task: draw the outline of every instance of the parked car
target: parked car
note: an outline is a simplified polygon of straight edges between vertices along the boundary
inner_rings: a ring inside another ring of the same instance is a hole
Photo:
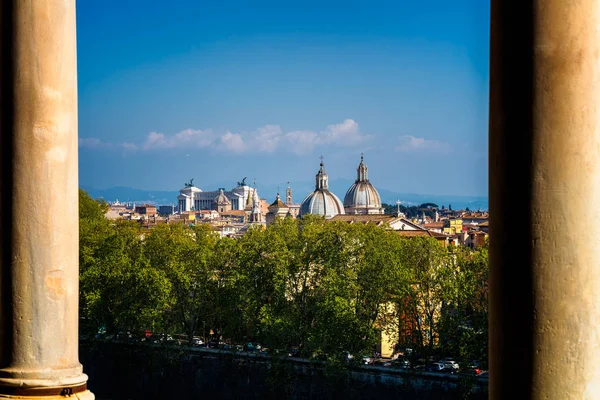
[[[393,363],[393,361],[391,360],[384,359],[380,359],[373,362],[372,365],[382,367],[391,367]]]
[[[473,361],[467,366],[467,370],[470,371],[476,375],[480,374],[482,371],[479,362],[475,361]]]
[[[245,349],[249,352],[260,351],[261,349],[262,348],[260,344],[251,342],[248,342]]]
[[[440,363],[447,369],[454,372],[458,372],[460,368],[458,363],[457,362],[454,358],[449,357],[438,361],[438,363]]]
[[[432,372],[445,372],[445,365],[439,362],[436,362],[431,364],[427,367],[427,371]]]
[[[397,358],[397,359],[392,361],[391,366],[395,368],[399,368],[406,369],[410,368],[411,365],[409,360],[402,358]]]

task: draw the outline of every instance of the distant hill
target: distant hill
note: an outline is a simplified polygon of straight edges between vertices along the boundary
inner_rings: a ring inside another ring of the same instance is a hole
[[[455,209],[485,210],[489,209],[487,197],[480,196],[435,195],[399,192],[381,188],[377,188],[380,194],[382,202],[394,205],[398,199],[402,205],[407,206],[419,205],[425,203],[434,203],[441,207],[443,204],[446,208],[450,206]],[[146,190],[128,187],[114,187],[103,189],[99,189],[87,187],[81,187],[95,198],[102,198],[107,201],[112,202],[118,200],[122,202],[148,203],[159,205],[165,205],[176,204],[179,189],[170,191]],[[292,184],[294,202],[300,203],[308,194],[314,190],[314,182],[297,182]],[[342,201],[347,190],[354,181],[344,179],[330,180],[330,188]],[[276,184],[262,185],[257,183],[257,188],[261,197],[270,202],[275,199],[278,188]],[[226,185],[221,184],[208,187],[201,187],[201,189],[214,190],[218,187],[233,188]],[[286,186],[280,186],[279,191],[283,198],[285,194]]]

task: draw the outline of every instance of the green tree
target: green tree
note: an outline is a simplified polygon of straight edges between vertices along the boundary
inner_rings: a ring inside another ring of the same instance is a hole
[[[79,268],[81,277],[92,266],[96,265],[99,261],[102,245],[109,232],[109,222],[105,217],[105,213],[108,207],[105,203],[94,200],[85,190],[79,188],[79,199],[78,203],[79,209]],[[84,294],[84,288],[81,289],[79,302],[82,316],[86,319],[87,323],[82,323],[80,329],[89,333],[94,333],[98,327],[97,323],[88,318],[86,298]]]
[[[397,308],[392,306],[398,299],[406,296],[410,289],[410,272],[402,255],[403,247],[403,239],[393,231],[369,224],[359,228],[360,232],[359,241],[364,244],[359,260],[357,274],[359,289],[356,302],[358,319],[364,332],[363,341],[373,344],[381,337],[381,331],[385,330],[388,335],[397,339],[397,321],[399,317]]]
[[[488,317],[488,290],[487,286],[488,272],[488,250],[487,245],[473,250],[466,247],[457,248],[455,254],[456,263],[457,267],[452,281],[446,287],[444,297],[447,304],[441,315],[440,324],[440,344],[443,352],[454,355],[468,362],[478,360],[485,367],[487,363]]]
[[[108,206],[105,202],[100,202],[93,199],[84,189],[79,189],[79,236],[80,248],[79,257],[80,271],[84,272],[90,265],[94,265],[101,250],[102,243],[109,233],[109,222],[105,216]]]
[[[81,294],[84,301],[84,313],[98,326],[105,325],[108,332],[127,332],[138,333],[142,330],[156,325],[163,309],[169,305],[170,285],[162,271],[153,268],[145,257],[142,245],[142,235],[137,223],[129,221],[118,221],[113,224],[99,246],[93,262],[80,275]]]
[[[80,265],[82,314],[93,321],[93,328],[104,324],[110,332],[141,332],[144,328],[163,333],[186,333],[189,341],[200,331],[203,337],[211,330],[221,337],[235,341],[256,340],[272,348],[299,346],[304,355],[322,354],[336,357],[344,350],[357,354],[371,351],[383,332],[395,337],[407,321],[414,330],[412,337],[427,352],[439,351],[468,360],[476,359],[487,364],[487,246],[473,250],[465,248],[444,248],[435,239],[422,237],[404,238],[385,226],[327,221],[322,217],[311,215],[298,219],[278,219],[267,228],[253,227],[240,239],[221,238],[207,225],[187,226],[176,224],[160,224],[149,230],[141,230],[138,223],[130,221],[109,221],[104,217],[107,205],[80,191]],[[402,207],[407,216],[419,217],[432,209]]]
[[[179,224],[161,224],[151,230],[144,242],[144,247],[150,265],[163,273],[170,284],[172,296],[170,308],[164,310],[163,317],[164,326],[173,332],[186,332],[190,344],[198,330],[200,322],[206,320],[204,313],[213,308],[213,301],[218,281],[218,276],[213,269],[211,257],[217,240],[216,233],[207,225],[197,225],[192,228]]]
[[[240,309],[243,295],[239,288],[243,285],[241,272],[238,263],[240,241],[228,237],[224,237],[217,241],[213,254],[212,261],[212,268],[218,276],[217,285],[212,312],[209,310],[203,314],[205,318],[202,321],[202,335],[206,336],[207,332],[211,329],[215,331],[222,332],[228,337],[235,341],[240,341],[244,338],[245,332],[245,322]]]
[[[435,239],[426,237],[405,238],[402,252],[406,264],[410,269],[410,277],[411,283],[408,295],[401,299],[399,306],[410,321],[415,323],[414,333],[419,347],[431,353],[438,339],[438,324],[440,315],[444,306],[446,285],[451,278],[453,270],[453,262],[446,248],[440,245]]]
[[[239,269],[238,290],[242,294],[239,305],[241,313],[245,323],[245,337],[255,340],[263,336],[261,321],[268,317],[273,308],[283,300],[284,290],[283,272],[287,267],[289,256],[284,239],[273,229],[263,229],[259,226],[251,229],[239,240]]]

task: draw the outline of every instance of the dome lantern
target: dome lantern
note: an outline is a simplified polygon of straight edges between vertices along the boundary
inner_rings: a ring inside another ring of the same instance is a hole
[[[357,169],[357,178],[356,182],[359,182],[368,181],[368,168],[364,162],[364,158],[362,152],[361,155],[361,161]]]

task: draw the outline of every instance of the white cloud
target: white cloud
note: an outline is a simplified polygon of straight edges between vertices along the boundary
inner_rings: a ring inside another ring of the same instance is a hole
[[[220,143],[218,147],[219,149],[236,153],[242,153],[246,148],[244,141],[241,135],[234,133],[228,132],[220,138]]]
[[[313,148],[318,144],[318,134],[312,131],[294,131],[286,134],[285,137],[289,143],[289,149],[293,152],[299,154],[306,154],[312,152]]]
[[[148,149],[160,147],[166,147],[166,143],[165,136],[164,134],[155,132],[150,132],[147,137],[146,142],[142,147],[145,149]]]
[[[122,143],[116,144],[107,142],[103,142],[103,141],[97,138],[80,138],[78,141],[78,146],[83,148],[96,149],[111,149],[118,148],[130,151],[136,150],[138,146],[133,143]]]
[[[282,131],[279,125],[266,125],[265,127],[258,129],[253,138],[257,146],[250,146],[255,148],[259,151],[270,153],[274,152],[278,147],[279,142],[282,135]]]
[[[361,133],[358,123],[352,119],[346,119],[340,123],[328,125],[325,129],[319,132],[308,130],[298,130],[284,133],[279,125],[267,125],[253,131],[236,133],[227,131],[223,134],[216,134],[210,129],[199,130],[187,129],[172,135],[156,132],[150,132],[142,143],[138,144],[129,142],[118,145],[104,142],[95,138],[80,139],[79,146],[93,148],[104,148],[115,147],[130,151],[142,150],[147,151],[166,149],[211,148],[226,152],[241,153],[245,152],[272,153],[278,151],[292,152],[298,154],[307,154],[313,151],[316,146],[350,147],[361,144],[373,136]]]
[[[326,130],[321,133],[321,142],[324,144],[333,144],[346,147],[357,145],[368,139],[371,135],[364,135],[360,133],[359,126],[353,119],[345,119],[342,123],[329,125]]]
[[[137,144],[126,142],[121,145],[124,150],[133,151],[137,150],[138,148]]]
[[[96,138],[79,138],[78,143],[79,147],[92,148],[97,148],[110,147],[110,143],[102,142],[100,139]]]
[[[399,138],[400,143],[395,149],[396,151],[401,152],[413,152],[420,151],[427,152],[444,153],[448,153],[452,151],[451,145],[447,143],[435,140],[430,140],[423,138],[419,138],[409,135],[405,135]]]
[[[203,130],[186,129],[174,135],[166,135],[162,133],[154,132],[150,132],[147,137],[145,142],[141,147],[146,150],[153,149],[178,148],[202,148],[209,147],[215,141],[215,136],[211,129]]]
[[[313,131],[305,131],[307,130],[288,132],[286,136],[290,146],[290,150],[298,154],[303,154],[310,153],[316,146],[325,145],[340,147],[349,147],[356,146],[363,143],[372,137],[372,135],[366,135],[360,132],[358,123],[352,119],[347,119],[342,122],[343,123],[328,125],[326,129],[318,133]]]

